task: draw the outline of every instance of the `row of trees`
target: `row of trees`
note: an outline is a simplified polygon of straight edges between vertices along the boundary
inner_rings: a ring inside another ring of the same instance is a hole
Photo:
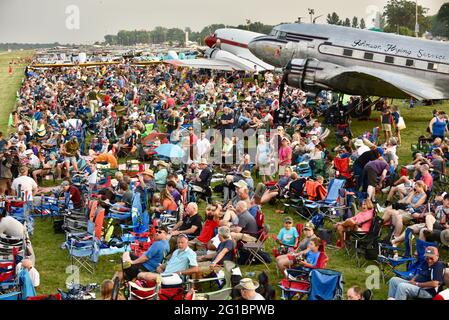
[[[199,32],[194,32],[188,27],[183,30],[179,28],[167,28],[159,26],[150,31],[142,30],[138,30],[130,31],[122,30],[117,33],[117,35],[106,35],[104,38],[106,43],[112,45],[133,45],[139,43],[147,44],[150,43],[178,42],[183,42],[185,39],[185,32],[189,32],[189,41],[195,41],[202,44],[204,40],[204,38],[212,33],[217,29],[226,27],[247,30],[267,34],[270,32],[273,27],[272,25],[266,25],[260,22],[252,22],[247,20],[247,25],[229,26],[222,24],[213,24],[205,27]]]
[[[145,43],[183,42],[185,38],[185,32],[189,32],[189,39],[202,44],[205,37],[213,32],[217,29],[227,27],[248,30],[265,34],[269,33],[273,27],[272,25],[267,25],[260,22],[252,22],[246,19],[246,24],[242,24],[237,26],[232,26],[221,24],[213,24],[205,27],[199,32],[194,32],[189,28],[182,29],[178,28],[166,28],[159,26],[150,31],[140,30],[129,31],[123,30],[119,31],[117,35],[105,35],[105,41],[108,44],[131,45],[139,43]],[[378,17],[378,24],[380,28],[386,32],[395,33],[412,36],[415,34],[415,22],[416,2],[407,0],[389,0]],[[430,31],[437,36],[449,36],[449,3],[444,3],[436,16],[427,16],[429,9],[418,4],[418,22],[420,27],[419,32],[420,37],[425,31]],[[367,24],[364,18],[353,17],[352,19],[348,18],[342,18],[335,12],[327,15],[327,24],[339,25],[356,28],[365,29]]]
[[[341,20],[339,16],[336,12],[331,13],[333,14],[328,14],[327,17],[327,22],[328,24],[345,26],[355,28],[365,29],[366,27],[366,23],[364,19],[365,18],[361,18],[359,23],[359,18],[354,16],[352,19],[348,18]]]

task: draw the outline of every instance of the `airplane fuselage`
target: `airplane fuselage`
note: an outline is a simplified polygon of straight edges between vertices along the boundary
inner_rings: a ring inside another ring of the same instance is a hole
[[[262,36],[251,42],[249,46],[251,52],[266,62],[278,67],[284,67],[294,59],[315,59],[347,68],[356,66],[376,70],[384,70],[392,73],[410,76],[428,83],[442,92],[446,92],[449,99],[449,45],[445,43],[359,29],[330,25],[302,24],[286,24],[275,27],[269,36]]]

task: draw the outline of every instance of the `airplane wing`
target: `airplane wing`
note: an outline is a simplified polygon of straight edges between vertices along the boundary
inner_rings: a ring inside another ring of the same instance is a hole
[[[340,84],[344,83],[347,88],[354,88],[354,91],[364,92],[374,96],[380,96],[400,98],[408,98],[411,96],[419,100],[434,100],[447,99],[447,96],[433,84],[423,79],[412,78],[412,77],[382,70],[378,70],[364,67],[355,67],[351,68],[341,68],[340,72],[328,78],[331,85],[338,88]]]
[[[254,56],[251,52],[247,51],[248,52],[243,52],[238,54],[237,56],[242,59],[244,59],[248,61],[254,66],[254,65],[258,66],[259,71],[261,71],[270,70],[270,71],[274,70],[274,66],[268,64]]]
[[[167,60],[163,62],[172,64],[176,66],[188,67],[202,69],[225,70],[223,71],[245,70],[241,68],[236,65],[231,65],[229,62],[212,59],[205,59],[200,58],[200,59],[175,60]]]

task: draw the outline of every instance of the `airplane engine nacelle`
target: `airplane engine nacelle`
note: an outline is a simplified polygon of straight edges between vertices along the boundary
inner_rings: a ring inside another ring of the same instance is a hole
[[[286,83],[290,86],[298,88],[305,91],[319,91],[325,89],[329,89],[326,83],[326,75],[323,66],[321,62],[315,59],[293,59],[287,66],[285,71],[288,74]]]

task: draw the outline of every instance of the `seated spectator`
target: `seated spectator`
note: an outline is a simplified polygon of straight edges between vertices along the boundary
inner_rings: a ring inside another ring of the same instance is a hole
[[[405,198],[396,203],[395,203],[384,210],[384,214],[382,218],[385,222],[391,221],[394,226],[394,237],[399,238],[402,232],[404,222],[408,222],[414,219],[420,218],[423,214],[424,207],[422,206],[425,204],[427,197],[427,187],[423,181],[417,181],[412,192]],[[394,238],[392,242],[393,245],[396,241]]]
[[[140,272],[155,272],[169,251],[168,233],[168,229],[163,226],[158,228],[155,241],[146,252],[139,257],[129,252],[125,252],[122,257],[123,263],[123,275],[122,272],[117,273],[117,276],[122,280],[124,276],[127,280],[131,280],[135,279]]]
[[[387,206],[391,205],[391,202],[395,194],[397,193],[401,199],[412,191],[414,186],[417,181],[423,181],[427,187],[426,190],[431,190],[433,186],[433,178],[429,171],[429,165],[425,164],[417,165],[417,169],[420,173],[416,175],[416,181],[412,180],[410,180],[407,176],[403,176],[395,182],[391,188],[387,187],[382,190],[384,193],[389,192],[385,204]]]
[[[438,292],[443,283],[443,276],[445,267],[443,263],[439,261],[439,253],[437,248],[429,245],[425,250],[426,265],[419,271],[419,273],[410,280],[405,280],[398,277],[393,277],[389,282],[388,300],[406,300],[410,298],[427,298],[429,299],[435,296]]]
[[[154,178],[156,185],[158,191],[162,191],[166,186],[168,174],[168,164],[164,161],[158,161],[156,165],[158,170],[154,176]]]
[[[293,225],[293,219],[290,217],[286,217],[284,220],[284,226],[279,232],[276,241],[280,247],[279,254],[286,254],[287,252],[291,252],[297,249],[299,244],[299,235],[296,229]]]
[[[310,240],[306,249],[295,253],[278,256],[276,259],[277,264],[280,272],[283,273],[285,269],[293,267],[301,267],[308,270],[315,267],[317,262],[320,255],[319,249],[322,244],[321,238],[316,237],[310,238]]]
[[[201,217],[198,213],[198,204],[191,202],[186,206],[185,211],[186,214],[181,221],[180,221],[174,226],[170,232],[171,236],[170,242],[173,243],[179,234],[183,234],[190,239],[194,239],[196,237],[200,235],[202,228],[202,221]]]
[[[239,201],[236,206],[235,211],[237,215],[238,219],[238,224],[231,227],[231,236],[234,241],[254,242],[257,240],[258,228],[255,218],[249,213],[247,203],[243,201]]]
[[[235,288],[240,290],[242,300],[248,300],[246,301],[255,300],[265,300],[265,298],[260,294],[255,291],[259,287],[259,283],[249,278],[244,278],[242,279],[241,279],[239,284]]]
[[[364,293],[360,287],[358,286],[353,286],[349,288],[347,292],[347,300],[355,300],[359,301],[361,300],[365,300]]]
[[[374,215],[374,208],[372,203],[370,199],[365,199],[362,204],[361,211],[353,217],[349,218],[342,222],[339,222],[334,225],[338,236],[338,238],[336,246],[340,248],[344,248],[345,244],[346,236],[346,232],[349,231],[370,232],[369,231],[371,227]]]
[[[206,248],[208,242],[214,237],[215,231],[218,227],[220,222],[219,212],[217,210],[218,205],[207,205],[206,210],[206,215],[205,222],[202,228],[200,235],[189,242],[189,247],[191,247],[194,251]]]
[[[178,207],[173,197],[170,192],[166,189],[163,189],[160,195],[160,197],[159,201],[160,205],[156,207],[151,207],[150,210],[154,213],[156,218],[159,218],[161,213],[167,212],[168,213],[173,213],[177,211]],[[153,198],[156,198],[156,194],[155,197]]]
[[[40,283],[40,275],[39,273],[33,265],[32,261],[29,259],[24,259],[19,263],[17,264],[16,269],[16,273],[19,274],[22,269],[26,269],[29,273],[30,278],[32,283],[35,288],[39,287]]]
[[[174,251],[169,261],[165,264],[160,265],[155,272],[140,272],[137,277],[140,279],[148,281],[154,281],[158,279],[162,275],[169,275],[173,274],[184,275],[191,275],[195,274],[199,271],[196,253],[188,247],[188,237],[184,234],[179,234],[177,238],[177,247],[179,248]]]
[[[199,269],[201,274],[207,273],[211,271],[217,271],[223,267],[225,261],[233,261],[234,257],[235,242],[232,240],[231,235],[230,229],[225,226],[218,229],[218,235],[220,243],[213,254],[207,254],[202,256],[198,256],[197,260],[200,261],[199,265]],[[207,261],[210,260],[210,262]]]
[[[199,164],[199,169],[201,170],[200,174],[193,179],[190,183],[196,186],[198,186],[204,190],[206,190],[209,186],[208,182],[209,183],[212,176],[212,171],[209,169],[207,160],[206,159],[202,159]]]

